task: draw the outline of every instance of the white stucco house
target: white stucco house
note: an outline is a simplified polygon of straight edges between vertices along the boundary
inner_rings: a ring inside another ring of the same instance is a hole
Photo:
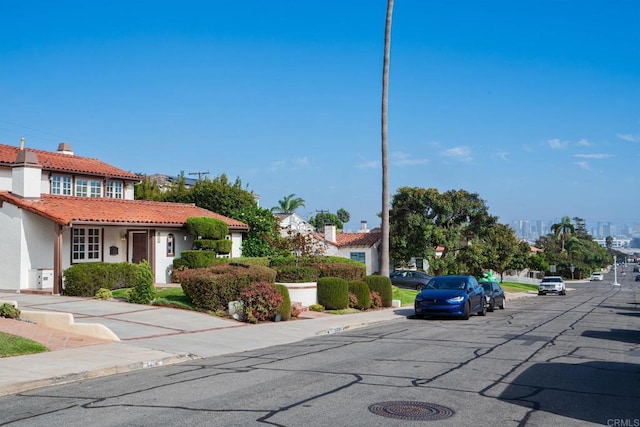
[[[141,180],[139,176],[92,158],[76,156],[67,143],[61,143],[56,153],[0,144],[0,232],[3,237],[0,241],[0,289],[19,292],[37,289],[49,289],[56,295],[63,289],[63,271],[73,264],[91,262],[140,262],[148,259],[158,284],[169,283],[173,259],[192,247],[192,241],[184,226],[189,217],[210,217],[225,221],[229,228],[228,239],[233,240],[231,257],[241,257],[242,238],[249,228],[244,223],[189,204],[134,200],[134,185]]]
[[[329,256],[337,256],[363,262],[366,267],[366,274],[371,275],[380,271],[380,247],[382,235],[380,231],[368,230],[366,221],[362,221],[360,229],[356,232],[337,232],[336,227],[332,225],[325,226],[323,236],[326,246],[326,250],[325,254]]]

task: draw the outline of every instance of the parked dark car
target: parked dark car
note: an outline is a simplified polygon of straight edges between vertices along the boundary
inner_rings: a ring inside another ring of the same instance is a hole
[[[640,267],[638,266],[634,266],[633,268],[633,272],[640,272]]]
[[[640,281],[640,274],[639,274],[635,276],[635,281]]]
[[[420,271],[412,270],[397,270],[390,274],[390,277],[392,284],[399,287],[408,288],[419,290],[422,290],[426,285],[433,277],[425,273]]]
[[[415,313],[416,317],[437,316],[453,316],[468,319],[472,313],[476,313],[481,316],[486,315],[487,307],[483,287],[479,285],[475,277],[471,276],[435,276],[428,283],[424,289],[417,294],[414,305]]]
[[[506,299],[504,291],[498,283],[494,281],[479,281],[480,285],[484,288],[485,298],[487,305],[487,309],[489,312],[493,312],[497,306],[501,309],[506,309]]]

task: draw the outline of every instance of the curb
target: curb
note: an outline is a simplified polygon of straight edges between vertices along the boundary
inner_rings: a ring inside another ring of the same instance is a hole
[[[87,371],[74,372],[66,375],[14,383],[0,388],[0,397],[19,393],[39,388],[66,384],[80,381],[147,369],[180,363],[188,361],[201,359],[201,357],[189,354],[169,356],[159,359],[155,359],[108,367]]]

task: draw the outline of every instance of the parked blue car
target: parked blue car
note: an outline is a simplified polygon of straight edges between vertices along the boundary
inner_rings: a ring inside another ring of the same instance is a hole
[[[414,306],[416,317],[437,316],[449,316],[460,317],[467,320],[473,312],[481,316],[485,316],[487,311],[487,307],[483,288],[473,276],[436,276],[431,279],[426,286],[416,297]]]

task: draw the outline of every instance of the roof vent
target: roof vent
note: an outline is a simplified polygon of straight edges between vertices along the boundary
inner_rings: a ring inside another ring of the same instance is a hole
[[[57,152],[60,153],[70,155],[74,155],[70,144],[65,142],[61,142],[58,146]]]

